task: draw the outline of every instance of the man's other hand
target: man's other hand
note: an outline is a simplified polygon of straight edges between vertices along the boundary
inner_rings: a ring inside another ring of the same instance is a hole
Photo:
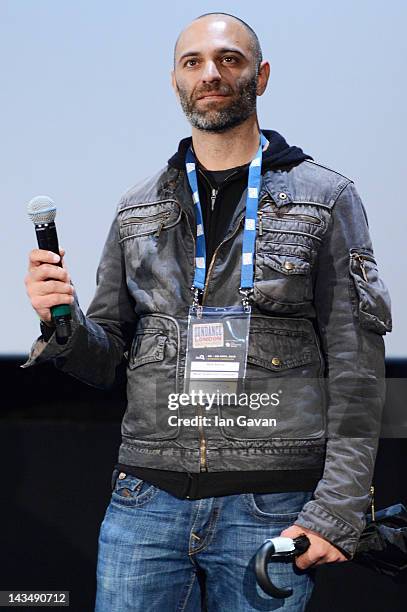
[[[347,557],[341,553],[339,549],[334,546],[328,541],[317,533],[313,531],[296,525],[293,525],[281,532],[280,536],[289,537],[294,539],[300,535],[304,534],[310,539],[310,545],[307,551],[295,558],[295,563],[298,568],[303,570],[309,567],[314,567],[326,563],[348,561]]]

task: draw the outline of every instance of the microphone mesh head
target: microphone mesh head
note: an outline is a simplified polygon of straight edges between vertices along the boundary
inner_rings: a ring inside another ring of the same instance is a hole
[[[27,210],[29,216],[35,225],[36,224],[50,223],[50,222],[54,221],[56,214],[56,208],[55,204],[52,199],[47,196],[40,196],[35,197],[28,203]]]

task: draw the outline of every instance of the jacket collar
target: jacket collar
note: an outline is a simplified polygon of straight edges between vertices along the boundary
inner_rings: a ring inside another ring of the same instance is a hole
[[[314,159],[309,155],[304,153],[300,147],[289,145],[281,134],[273,130],[261,130],[271,144],[263,154],[262,165],[263,183],[260,198],[265,195],[264,190],[269,194],[277,206],[292,203],[292,197],[288,188],[286,180],[286,173],[281,171],[299,164],[308,159]],[[178,150],[168,161],[170,167],[178,169],[183,175],[185,171],[185,159],[186,153],[192,141],[191,137],[182,139],[179,143]],[[272,169],[274,172],[267,172]]]
[[[277,132],[272,130],[261,130],[271,144],[263,154],[262,167],[262,172],[269,169],[277,169],[299,164],[306,159],[313,159],[310,155],[304,153],[300,147],[288,145],[284,137]],[[179,170],[185,170],[185,157],[188,149],[192,142],[192,137],[182,139],[179,143],[178,150],[168,161],[169,166],[176,168]]]
[[[263,177],[262,189],[260,195],[260,199],[265,195],[264,191],[268,193],[277,207],[292,203],[293,201],[292,195],[287,183],[287,174],[281,170],[278,170],[274,172],[266,172]]]

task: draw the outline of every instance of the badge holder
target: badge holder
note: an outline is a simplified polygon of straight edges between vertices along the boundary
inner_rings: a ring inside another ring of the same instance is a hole
[[[251,309],[246,291],[241,305],[224,307],[201,306],[198,302],[198,292],[196,292],[193,304],[189,307],[186,359],[184,381],[184,392],[190,394],[194,393],[204,397],[208,394],[237,393],[241,392],[246,370]]]

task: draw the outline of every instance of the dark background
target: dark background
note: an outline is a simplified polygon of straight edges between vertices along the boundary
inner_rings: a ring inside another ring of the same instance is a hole
[[[125,406],[124,390],[99,391],[61,373],[48,364],[25,369],[18,368],[27,357],[0,358],[3,405],[0,414],[0,455],[2,475],[0,526],[0,590],[70,590],[70,611],[92,612],[94,607],[98,531],[111,495],[110,481],[120,442],[120,425]],[[407,598],[407,576],[395,581],[352,562],[321,566],[317,572],[317,584],[306,612],[363,612],[404,611]],[[407,439],[382,439],[380,443],[375,472],[376,510],[400,501],[407,505],[407,484],[405,476]],[[388,377],[407,377],[407,361],[391,359],[386,361]]]

